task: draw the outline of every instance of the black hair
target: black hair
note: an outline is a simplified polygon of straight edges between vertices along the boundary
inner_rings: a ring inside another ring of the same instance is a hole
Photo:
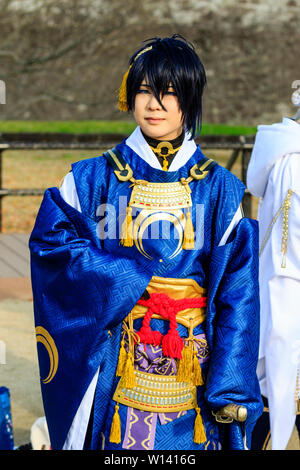
[[[164,109],[160,97],[166,93],[171,82],[176,93],[183,118],[183,124],[185,129],[191,131],[191,139],[200,132],[202,121],[202,96],[204,88],[206,84],[206,76],[204,67],[192,44],[179,34],[176,34],[170,37],[160,38],[156,37],[143,42],[147,43],[132,55],[129,61],[129,65],[131,65],[127,79],[127,101],[129,110],[134,110],[135,98],[143,79],[146,78],[148,83],[151,87],[153,94]],[[151,49],[141,53],[145,49],[151,47]]]

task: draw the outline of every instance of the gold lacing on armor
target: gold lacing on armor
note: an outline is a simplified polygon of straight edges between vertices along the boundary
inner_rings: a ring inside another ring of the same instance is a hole
[[[148,373],[146,372],[135,370],[136,386],[131,388],[124,386],[121,379],[113,397],[114,401],[124,404],[143,411],[158,412],[166,413],[167,412],[177,412],[195,408],[197,406],[196,391],[196,386],[188,382],[178,382],[175,376],[168,376]]]
[[[126,215],[121,228],[121,244],[126,247],[132,247],[134,242],[133,231],[132,206],[140,209],[170,211],[187,209],[184,228],[184,236],[182,248],[188,250],[194,248],[194,230],[191,218],[190,208],[192,207],[191,190],[189,186],[190,179],[186,179],[182,178],[179,182],[159,183],[155,183],[143,180],[135,180],[133,177],[128,180],[131,182],[132,191]]]
[[[130,181],[133,188],[127,209],[125,218],[122,224],[121,231],[121,244],[125,247],[132,247],[134,242],[133,233],[132,207],[150,210],[156,209],[165,210],[187,209],[186,214],[184,228],[184,236],[182,245],[182,249],[187,250],[195,249],[195,237],[190,208],[192,207],[191,190],[188,184],[194,180],[200,180],[205,178],[210,171],[205,169],[214,161],[209,159],[199,167],[196,163],[190,170],[190,176],[187,178],[181,178],[179,182],[159,183],[155,183],[144,180],[137,180],[133,177],[133,173],[127,163],[124,169],[127,171],[126,175],[122,175],[123,166],[112,151],[108,151],[118,168],[115,172],[120,181]]]

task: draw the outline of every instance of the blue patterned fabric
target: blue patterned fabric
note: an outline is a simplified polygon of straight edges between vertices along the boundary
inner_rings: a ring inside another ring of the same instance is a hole
[[[103,156],[74,163],[72,168],[82,213],[74,209],[65,202],[56,188],[51,188],[46,191],[30,240],[32,282],[36,325],[44,328],[45,338],[41,337],[37,345],[42,382],[42,392],[52,448],[61,449],[80,403],[99,366],[100,370],[96,395],[94,426],[100,432],[107,428],[111,412],[111,400],[117,381],[115,374],[120,343],[121,323],[131,310],[144,291],[153,275],[178,278],[191,278],[208,289],[209,297],[206,332],[212,354],[205,396],[208,412],[232,401],[247,406],[250,415],[245,427],[228,425],[226,432],[230,434],[229,447],[243,448],[242,440],[246,431],[247,437],[262,410],[257,379],[255,374],[258,348],[258,341],[257,226],[256,222],[246,219],[241,220],[225,247],[217,247],[243,197],[244,185],[233,175],[217,164],[204,180],[191,182],[193,206],[192,217],[196,233],[196,249],[180,251],[174,259],[168,259],[177,241],[171,229],[171,237],[143,241],[152,258],[145,258],[135,246],[128,248],[121,245],[118,237],[98,238],[103,205],[114,205],[116,225],[122,223],[131,192],[130,182],[120,183]],[[134,172],[134,178],[156,182],[170,182],[189,177],[189,169],[204,157],[199,146],[187,164],[175,172],[165,172],[151,168],[123,142],[117,147]],[[170,448],[172,440],[180,431],[180,425],[169,423],[168,445],[163,440],[163,430],[157,442],[157,448]],[[178,448],[188,449],[195,444],[179,441]],[[119,207],[120,198],[124,203],[123,209]],[[50,349],[55,343],[56,355]]]
[[[143,257],[130,259],[103,251],[100,246],[96,233],[96,224],[63,201],[57,188],[53,188],[46,191],[30,240],[31,258],[31,272],[36,326],[42,326],[54,340],[58,354],[58,368],[53,380],[46,384],[42,383],[42,391],[45,410],[52,448],[57,449],[62,448],[73,419],[87,388],[100,365],[100,381],[105,374],[102,390],[103,410],[112,392],[109,373],[113,378],[117,360],[116,352],[120,339],[120,324],[143,293],[151,278],[156,263],[145,263]],[[49,358],[53,353],[49,354],[44,344],[39,341],[38,346],[39,362],[42,380],[46,378],[50,369]],[[112,337],[107,331],[112,331]]]
[[[10,396],[9,389],[5,387],[0,387],[0,450],[12,450],[14,447],[14,441],[13,432],[11,411],[10,402]]]
[[[164,263],[159,263],[155,271],[155,275],[169,277],[194,278],[201,286],[206,287],[207,281],[207,273],[212,247],[218,245],[224,233],[228,227],[241,202],[244,192],[244,184],[230,172],[217,164],[204,180],[190,182],[193,203],[192,218],[195,229],[198,227],[196,234],[195,250],[189,251],[181,250],[175,258],[169,260],[169,255],[173,252],[178,240],[171,226],[171,236],[167,240],[163,235],[155,240],[149,238],[144,241],[145,252],[150,252],[154,260],[163,259]],[[131,182],[120,183],[103,156],[77,162],[71,166],[82,211],[82,213],[99,223],[101,217],[96,215],[99,211],[99,207],[104,208],[104,204],[115,207],[116,215],[115,219],[117,226],[115,232],[119,234],[119,225],[123,222],[132,189]],[[146,180],[158,183],[176,182],[183,178],[188,178],[191,167],[200,161],[204,156],[199,146],[187,163],[177,171],[167,172],[152,168],[123,142],[117,148],[134,172],[134,177],[139,180]],[[114,233],[101,242],[103,247],[106,251],[115,254],[119,253],[126,257],[136,257],[139,253],[135,247],[131,249],[121,246],[118,238],[113,238]]]
[[[207,321],[206,335],[212,351],[205,395],[206,399],[212,410],[216,410],[230,403],[240,404],[246,406],[248,413],[245,429],[248,449],[251,444],[251,432],[256,421],[262,412],[263,406],[261,400],[256,373],[258,355],[259,331],[258,264],[258,232],[257,221],[245,218],[238,224],[225,245],[216,247],[212,250],[209,274]],[[238,442],[242,440],[242,427],[235,427],[234,439]]]

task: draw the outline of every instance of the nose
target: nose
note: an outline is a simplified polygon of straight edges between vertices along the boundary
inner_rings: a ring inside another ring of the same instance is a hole
[[[154,95],[154,94],[151,93],[149,96],[148,104],[148,108],[151,110],[162,109],[162,107]]]

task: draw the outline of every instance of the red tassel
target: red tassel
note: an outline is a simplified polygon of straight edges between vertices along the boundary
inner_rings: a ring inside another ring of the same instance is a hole
[[[140,339],[140,342],[146,344],[151,344],[155,346],[159,346],[161,343],[163,335],[158,331],[154,331],[149,327],[151,326],[142,326],[140,330],[137,333]]]
[[[198,308],[206,306],[206,297],[204,297],[193,299],[181,299],[175,300],[162,293],[151,293],[149,299],[139,299],[138,304],[148,307],[148,310],[144,317],[142,327],[137,333],[139,336],[141,343],[148,344],[152,344],[156,346],[162,345],[164,355],[176,359],[182,359],[182,352],[184,347],[184,343],[177,330],[176,315],[178,311],[188,308]],[[159,331],[152,331],[150,324],[151,318],[153,313],[159,314],[165,319],[169,319],[170,323],[170,329],[166,336],[163,336]]]
[[[182,359],[182,352],[184,345],[184,343],[177,330],[173,329],[170,329],[167,334],[163,337],[162,342],[163,354],[168,357],[170,357],[176,359]]]
[[[156,331],[152,331],[153,341],[152,345],[153,343],[156,347],[157,346],[161,345],[163,336],[161,332],[154,330]]]

